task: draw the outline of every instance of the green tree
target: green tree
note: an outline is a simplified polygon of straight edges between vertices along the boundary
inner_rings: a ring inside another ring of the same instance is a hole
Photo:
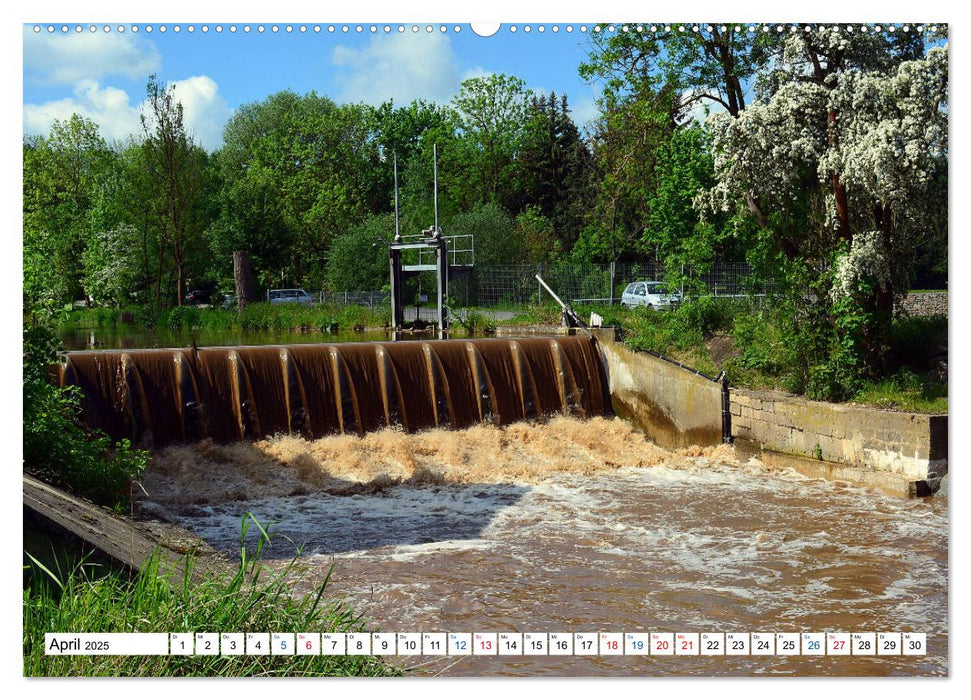
[[[127,144],[118,145],[111,170],[101,179],[88,214],[89,241],[82,257],[84,268],[84,288],[97,302],[122,305],[131,303],[144,304],[152,301],[158,272],[156,265],[160,249],[166,261],[165,270],[170,267],[170,257],[165,254],[152,204],[155,194],[154,186],[144,164],[142,144],[132,139]]]
[[[703,223],[695,206],[695,199],[715,185],[714,167],[710,149],[710,137],[700,124],[695,122],[672,133],[669,139],[658,144],[655,187],[647,196],[647,215],[639,247],[664,264],[669,279],[676,287],[692,281],[681,273],[686,268],[690,271],[707,271],[715,260],[742,260],[745,256],[744,251],[739,249],[723,216],[709,216]]]
[[[525,250],[525,257],[526,261],[533,264],[547,262],[553,257],[556,247],[555,232],[553,222],[545,216],[539,207],[530,205],[516,217],[516,225],[520,233],[521,240]]]
[[[112,229],[99,231],[92,234],[83,255],[83,261],[85,269],[85,288],[99,303],[123,306],[136,298],[145,281],[141,274],[140,264],[141,256],[139,232],[132,225],[122,225]]]
[[[459,94],[452,101],[459,115],[459,126],[465,139],[474,148],[465,152],[471,157],[473,182],[478,191],[478,203],[492,202],[508,207],[515,196],[512,176],[515,157],[521,144],[529,95],[521,78],[501,74],[493,74],[485,77],[470,78],[462,82]]]
[[[788,36],[772,77],[772,90],[737,118],[716,114],[711,120],[717,181],[706,201],[710,209],[734,215],[740,226],[746,226],[762,249],[772,251],[785,270],[801,266],[804,273],[795,277],[804,296],[807,274],[816,293],[815,304],[830,310],[835,333],[833,357],[838,359],[847,385],[859,369],[873,375],[882,365],[894,298],[907,289],[916,240],[939,231],[946,216],[947,126],[947,47],[933,48],[922,59],[902,60],[913,48],[882,37],[822,30]]]
[[[101,180],[112,167],[114,156],[98,132],[98,128],[93,122],[75,114],[66,121],[55,120],[47,137],[25,139],[23,148],[24,278],[24,291],[28,299],[64,302],[79,297],[83,291],[83,267],[81,260],[89,234],[88,216]]]
[[[768,32],[750,31],[748,25],[725,24],[698,27],[674,25],[666,32],[615,32],[597,31],[591,34],[591,49],[587,61],[580,66],[580,77],[601,82],[606,102],[612,105],[625,103],[633,105],[653,95],[666,94],[668,98],[666,106],[672,125],[682,123],[698,105],[716,106],[735,117],[746,108],[746,85],[769,63],[776,40]]]
[[[595,194],[592,183],[593,163],[591,154],[571,117],[566,94],[558,98],[552,94],[534,96],[528,108],[522,145],[516,160],[517,203],[512,211],[523,211],[530,206],[538,208],[542,215],[552,222],[556,246],[559,251],[566,251],[572,248],[594,202]]]
[[[333,242],[327,266],[327,276],[331,289],[337,291],[355,291],[380,289],[389,284],[389,262],[388,247],[394,235],[393,217],[385,213],[372,216],[344,233],[338,235]]]
[[[255,261],[259,264],[280,264],[279,269],[257,271],[311,287],[324,283],[327,254],[333,239],[373,211],[387,210],[389,205],[390,162],[382,165],[373,109],[362,105],[339,105],[314,93],[302,96],[286,90],[238,109],[224,130],[224,146],[219,153],[221,180],[231,191],[221,196],[221,237],[236,229],[255,255],[261,241],[273,236],[280,241],[272,260]],[[258,204],[255,211],[244,214],[236,213],[233,207],[246,202]]]
[[[602,87],[601,116],[593,133],[593,148],[601,186],[590,224],[584,231],[578,247],[598,256],[624,256],[638,252],[665,257],[643,233],[651,225],[652,207],[670,196],[670,182],[661,185],[658,177],[668,177],[657,161],[680,128],[690,123],[699,107],[715,107],[737,117],[746,107],[745,86],[769,60],[769,41],[763,34],[730,24],[700,28],[673,26],[671,32],[593,32],[589,57],[578,69],[582,78],[598,82]],[[653,214],[655,223],[664,213]],[[659,187],[669,190],[659,195]]]
[[[162,277],[166,250],[171,256],[176,277],[174,289],[175,303],[181,306],[186,288],[186,276],[191,261],[203,248],[202,233],[208,225],[207,188],[207,155],[186,132],[182,104],[175,99],[173,86],[162,87],[154,75],[149,78],[147,86],[147,111],[142,116],[144,139],[141,147],[144,166],[151,182],[152,196],[149,205],[154,216],[161,243],[158,249],[155,300],[156,305],[162,306]]]
[[[494,265],[526,262],[521,230],[514,219],[503,208],[491,203],[487,203],[472,210],[455,215],[449,222],[448,231],[457,235],[472,234],[474,238],[476,265]]]

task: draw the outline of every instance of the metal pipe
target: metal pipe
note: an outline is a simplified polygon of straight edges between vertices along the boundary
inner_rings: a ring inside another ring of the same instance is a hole
[[[434,182],[434,222],[436,235],[438,231],[438,219],[437,196],[437,144],[433,144],[433,160]]]
[[[398,184],[397,161],[397,157],[395,152],[394,157],[394,187],[395,209],[395,241],[398,242],[401,240],[399,218],[399,201]]]
[[[545,288],[554,299],[564,310],[568,307],[551,288],[544,281],[539,274],[536,274],[535,277],[542,286],[544,288]]]
[[[729,385],[726,372],[723,369],[718,378],[721,383],[722,413],[722,442],[726,444],[732,444],[734,440],[732,435],[731,416],[731,403]]]
[[[564,325],[573,325],[566,322],[566,316],[570,317],[583,332],[593,340],[593,336],[589,331],[584,323],[576,314],[571,307],[564,303],[560,298],[545,282],[538,273],[534,276],[544,289],[545,288],[561,307],[564,317]]]

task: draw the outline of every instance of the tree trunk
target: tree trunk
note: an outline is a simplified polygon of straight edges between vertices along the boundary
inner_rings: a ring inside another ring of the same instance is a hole
[[[176,292],[177,306],[182,306],[184,301],[184,265],[180,262],[177,267],[177,287]]]
[[[156,309],[161,309],[162,307],[161,299],[162,291],[163,263],[164,250],[162,242],[160,241],[159,245],[156,278]]]
[[[843,241],[849,241],[851,236],[850,231],[847,197],[845,186],[841,183],[838,172],[832,172],[832,182],[835,200],[835,204],[838,221],[838,240]],[[838,147],[836,130],[837,120],[837,113],[831,110],[828,114],[829,133],[828,140],[830,147]]]
[[[249,251],[234,251],[233,256],[235,291],[239,310],[243,309],[249,301],[253,300],[255,295],[253,285],[250,257]]]

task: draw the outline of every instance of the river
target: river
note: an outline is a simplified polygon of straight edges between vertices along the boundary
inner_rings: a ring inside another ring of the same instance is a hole
[[[147,477],[143,512],[177,521],[231,556],[238,551],[240,520],[249,511],[278,534],[268,552],[269,560],[287,561],[298,543],[309,578],[294,591],[302,592],[334,566],[330,594],[344,597],[379,630],[397,632],[858,632],[910,631],[927,633],[926,656],[685,656],[399,657],[397,661],[417,674],[544,676],[760,676],[940,676],[948,673],[948,498],[904,500],[837,482],[812,479],[737,456],[731,447],[667,451],[652,445],[620,419],[555,419],[547,423],[406,434],[388,429],[365,437],[337,436],[311,441],[290,437],[224,446],[205,444],[168,448],[156,454]]]

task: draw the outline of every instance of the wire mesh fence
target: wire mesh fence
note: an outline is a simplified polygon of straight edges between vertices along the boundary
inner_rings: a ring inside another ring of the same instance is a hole
[[[319,300],[321,304],[333,306],[364,306],[373,310],[379,307],[390,305],[390,292],[379,290],[369,291],[346,291],[336,292],[320,291]]]
[[[563,300],[573,304],[582,303],[611,305],[620,303],[626,286],[637,281],[668,281],[667,272],[661,264],[651,262],[605,264],[590,263],[524,264],[455,268],[449,283],[449,296],[455,306],[468,307],[524,308],[552,301],[535,277],[538,273]],[[762,296],[775,290],[772,281],[760,275],[747,263],[716,263],[706,270],[681,269],[673,277],[683,283],[680,290],[684,296],[707,295],[718,297],[743,297]],[[320,292],[320,302],[335,305],[361,305],[373,309],[390,303],[390,294],[386,290],[364,291]]]

